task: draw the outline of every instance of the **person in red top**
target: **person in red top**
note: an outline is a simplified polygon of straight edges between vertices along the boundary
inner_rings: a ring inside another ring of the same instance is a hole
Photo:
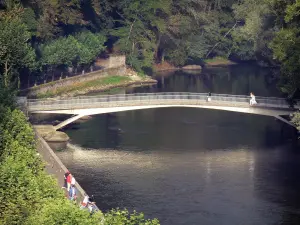
[[[64,175],[64,186],[61,188],[66,188],[67,190],[67,177],[70,173],[71,172],[67,171],[66,172]]]
[[[71,186],[72,176],[70,172],[69,175],[68,174],[66,179],[67,185],[67,191],[69,191]]]

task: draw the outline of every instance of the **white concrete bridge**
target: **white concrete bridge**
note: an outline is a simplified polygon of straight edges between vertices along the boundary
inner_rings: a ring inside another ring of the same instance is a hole
[[[207,93],[183,93],[171,92],[169,93],[146,93],[98,96],[93,96],[75,97],[64,99],[58,99],[35,100],[31,99],[27,100],[27,109],[29,113],[42,113],[65,114],[75,115],[54,127],[57,130],[67,125],[84,116],[91,115],[124,111],[132,110],[167,107],[186,107],[201,108],[221,110],[270,116],[276,117],[278,119],[293,126],[290,122],[283,118],[282,115],[289,115],[299,108],[291,109],[284,98],[266,97],[256,97],[257,105],[250,107],[249,104],[250,96],[236,95],[212,94],[211,101],[208,101]]]

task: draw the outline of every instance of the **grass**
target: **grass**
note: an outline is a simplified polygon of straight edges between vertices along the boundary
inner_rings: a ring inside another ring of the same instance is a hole
[[[115,85],[124,83],[131,80],[130,79],[129,77],[121,76],[109,76],[107,77],[101,78],[97,80],[89,81],[81,83],[75,83],[74,85],[57,88],[57,89],[52,91],[48,91],[45,93],[39,94],[35,97],[40,98],[48,98],[61,95],[66,93],[78,91],[86,89],[96,87],[100,87],[98,88],[104,87],[108,85]]]
[[[211,59],[207,59],[203,61],[207,64],[215,65],[222,64],[232,64],[232,61],[231,61],[224,57],[218,56],[216,57]]]

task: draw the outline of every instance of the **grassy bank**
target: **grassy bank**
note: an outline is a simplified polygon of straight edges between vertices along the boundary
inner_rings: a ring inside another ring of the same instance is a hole
[[[127,82],[131,81],[130,77],[124,76],[107,76],[109,77],[104,77],[97,80],[90,81],[79,83],[75,83],[71,86],[67,86],[58,88],[54,90],[48,91],[44,93],[37,95],[37,98],[47,98],[51,97],[60,96],[70,93],[74,93],[79,92],[83,90],[91,90],[104,88],[108,86],[125,84]]]
[[[236,64],[236,63],[232,61],[227,59],[228,58],[220,57],[214,57],[216,58],[208,59],[204,60],[205,65],[208,66],[221,66],[232,65]]]

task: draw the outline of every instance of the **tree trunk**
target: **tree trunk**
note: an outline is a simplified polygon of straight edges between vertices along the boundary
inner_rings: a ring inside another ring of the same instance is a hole
[[[159,37],[158,40],[156,44],[155,53],[154,52],[155,61],[159,63],[161,60],[160,61],[158,53],[161,40],[161,36],[159,33]]]
[[[206,59],[210,54],[221,42],[217,42],[213,47],[207,54],[205,57]],[[236,22],[232,28],[223,36],[225,38],[236,26],[239,21],[236,21]]]
[[[132,45],[132,49],[131,54],[133,54],[135,46],[135,42],[133,42]]]
[[[31,87],[30,86],[30,74],[29,72],[28,79],[27,88]]]
[[[8,62],[6,59],[5,63],[4,74],[4,78],[3,83],[4,81],[4,87],[8,87],[9,77],[8,76],[9,70],[8,66]]]
[[[134,20],[131,25],[130,28],[128,36],[126,43],[126,46],[130,38],[133,27],[133,26],[135,22],[135,20]]]

